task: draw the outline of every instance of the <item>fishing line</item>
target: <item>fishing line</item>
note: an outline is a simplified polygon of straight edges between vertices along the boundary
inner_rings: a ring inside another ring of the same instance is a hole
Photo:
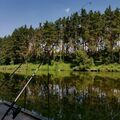
[[[46,55],[44,55],[43,60],[38,66],[37,69],[36,69],[28,80],[26,84],[25,84],[23,88],[20,92],[15,99],[11,104],[9,108],[4,115],[1,120],[4,120],[7,115],[14,106],[19,98],[20,98],[21,95],[24,91],[33,78],[36,74],[40,68],[43,63],[45,59]],[[48,52],[49,54],[50,49]],[[28,78],[27,76],[26,80]]]

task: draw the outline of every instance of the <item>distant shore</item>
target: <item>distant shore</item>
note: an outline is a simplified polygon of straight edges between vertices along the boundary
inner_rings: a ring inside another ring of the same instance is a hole
[[[37,69],[37,68],[39,65],[40,64],[27,63],[29,64],[23,64],[16,72],[16,74],[27,75],[25,74],[30,75]],[[61,63],[56,63],[52,65],[49,65],[49,72],[51,73],[55,73],[55,71],[72,71],[71,66],[70,68],[70,64],[65,64],[67,63],[59,62]],[[0,68],[0,72],[5,73],[11,73],[20,65],[1,65]],[[38,72],[37,71],[37,75],[46,74],[47,74],[48,70],[48,64],[44,64],[46,65],[41,65],[41,66]]]
[[[112,64],[106,65],[92,66],[89,68],[84,69],[86,70],[81,70],[80,71],[79,66],[73,67],[71,67],[71,64],[61,62],[57,63],[57,62],[54,64],[49,66],[49,70],[51,74],[51,72],[54,73],[57,71],[79,71],[94,72],[120,72],[120,64]],[[27,75],[25,74],[31,75],[36,68],[37,68],[38,64],[35,64],[30,63],[26,64],[23,64],[16,73],[17,74],[18,74]],[[0,68],[0,72],[5,73],[11,73],[20,65],[1,65]],[[46,64],[41,66],[39,71],[38,71],[37,75],[40,75],[42,73],[47,73],[48,69],[48,65]]]

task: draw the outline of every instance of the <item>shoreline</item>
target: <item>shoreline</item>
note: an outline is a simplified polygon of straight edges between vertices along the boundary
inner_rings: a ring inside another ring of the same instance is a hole
[[[99,72],[97,73],[102,72],[120,72],[120,64],[116,64],[115,62],[115,64],[103,65],[96,66],[92,66],[89,68],[83,69],[85,70],[81,70],[80,71],[79,66],[71,68],[71,64],[61,62],[61,63],[54,64],[49,66],[49,72],[52,73],[67,71],[70,72],[74,71],[83,72]],[[24,75],[27,75],[25,74],[30,75],[35,71],[39,64],[27,63],[29,64],[24,64],[17,70],[18,71],[14,73]],[[17,65],[1,65],[0,68],[0,72],[3,73],[12,73],[19,65],[19,64]],[[44,64],[46,65],[42,65],[37,73],[37,75],[41,75],[43,73],[47,73],[48,71],[48,64]]]

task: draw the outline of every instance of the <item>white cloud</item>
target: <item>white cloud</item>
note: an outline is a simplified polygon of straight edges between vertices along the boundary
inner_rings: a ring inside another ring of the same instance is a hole
[[[71,12],[70,11],[70,8],[66,8],[65,11],[67,13]]]

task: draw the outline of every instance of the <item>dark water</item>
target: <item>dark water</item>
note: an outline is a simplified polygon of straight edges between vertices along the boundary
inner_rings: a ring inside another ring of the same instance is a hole
[[[24,93],[22,95],[17,103],[17,104],[30,110],[35,114],[39,114],[53,120],[120,120],[120,78],[119,73],[76,73],[78,72],[70,73],[62,72],[59,74],[57,73],[48,75],[35,76],[35,77],[31,82]],[[0,99],[3,100],[11,101],[15,99],[15,98],[26,82],[27,81],[24,81],[25,76],[16,75],[11,79],[13,80],[9,80],[8,74],[0,74]],[[7,82],[4,81],[7,80]]]

